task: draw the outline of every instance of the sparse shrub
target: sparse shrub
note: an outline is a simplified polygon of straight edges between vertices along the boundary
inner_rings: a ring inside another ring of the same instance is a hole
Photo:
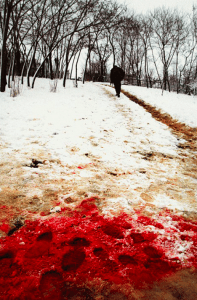
[[[57,87],[58,81],[59,80],[55,79],[53,80],[52,80],[49,82],[50,86],[50,92],[56,93],[55,92],[57,91]]]
[[[21,95],[22,90],[22,86],[20,81],[20,77],[16,76],[14,77],[14,81],[12,81],[11,86],[10,93],[10,97],[15,97],[19,95],[20,93]]]

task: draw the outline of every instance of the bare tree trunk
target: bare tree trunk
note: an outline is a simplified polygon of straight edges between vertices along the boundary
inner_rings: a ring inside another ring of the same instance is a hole
[[[68,67],[69,65],[67,61],[66,60],[66,64],[64,72],[63,81],[63,87],[67,86],[66,85],[66,81],[67,77]]]
[[[52,59],[52,52],[50,50],[52,49],[49,48],[49,54],[50,52],[49,56],[48,60],[49,58],[49,69],[50,75],[49,75],[51,80],[53,80],[54,77],[53,74]]]
[[[21,72],[21,84],[25,83],[24,82],[24,77],[25,67],[27,63],[28,57],[26,57],[25,62],[24,61],[23,66]]]
[[[178,95],[180,89],[179,84],[179,80],[178,76],[179,78],[178,73],[178,59],[179,51],[177,51],[176,56],[176,90]]]
[[[72,79],[72,74],[74,66],[75,58],[77,53],[76,53],[73,58],[72,64],[71,67],[70,75],[70,79]]]
[[[57,49],[57,56],[55,60],[56,67],[55,76],[57,78],[59,78],[59,59],[58,46]]]
[[[37,45],[35,45],[32,56],[31,60],[29,64],[29,66],[27,70],[27,86],[30,87],[30,73],[32,66],[33,62],[35,58],[36,49]]]
[[[149,82],[148,69],[148,65],[147,52],[147,48],[145,48],[145,63],[144,61],[145,67],[145,71],[146,85],[148,89],[149,86]]]
[[[12,71],[13,57],[12,53],[10,56],[10,62],[8,74],[8,88],[11,88],[11,81],[10,83],[11,79],[10,81]]]
[[[150,43],[150,47],[152,52],[152,56],[155,67],[159,81],[160,81],[161,88],[163,88],[163,84],[162,84],[161,80],[157,66],[155,59],[154,52],[153,54],[153,50],[150,39],[149,41]]]
[[[7,0],[5,0],[4,7],[4,12],[3,27],[2,26],[3,34],[2,40],[1,57],[1,64],[0,83],[0,91],[3,92],[5,91],[6,83],[6,76],[7,58],[7,52],[6,48],[7,36],[8,32],[9,22],[12,6],[12,0],[9,4]]]
[[[87,65],[89,58],[90,58],[91,48],[89,47],[86,59],[84,69],[82,83],[83,81],[83,85],[85,82],[85,77]]]
[[[75,84],[77,88],[78,86],[78,72],[77,74],[78,70],[78,63],[82,48],[79,50],[79,53],[77,59],[75,68],[76,68],[75,80]]]
[[[34,75],[32,82],[32,88],[34,88],[34,84],[39,71],[40,71],[40,70],[47,59],[49,55],[51,53],[48,53],[48,55],[46,55],[39,67],[37,69]]]
[[[14,71],[17,76],[20,76],[21,74],[21,65],[20,60],[21,56],[19,48],[19,45],[18,45],[16,50],[15,53],[15,71]]]
[[[14,81],[14,77],[15,73],[14,74],[15,64],[15,51],[13,54],[12,68],[11,70],[12,82]]]

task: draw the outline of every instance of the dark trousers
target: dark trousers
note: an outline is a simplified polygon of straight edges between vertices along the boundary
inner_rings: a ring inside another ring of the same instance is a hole
[[[120,96],[118,95],[120,95],[121,87],[121,81],[115,81],[114,84],[116,92],[116,95]]]

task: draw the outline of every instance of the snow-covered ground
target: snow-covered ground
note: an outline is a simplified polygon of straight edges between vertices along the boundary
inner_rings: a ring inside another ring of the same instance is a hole
[[[68,183],[70,187],[67,191],[58,196],[62,206],[72,206],[73,203],[65,203],[65,199],[69,197],[77,197],[76,191],[92,196],[105,197],[103,211],[104,213],[121,208],[131,212],[133,205],[144,206],[148,203],[153,207],[176,209],[182,211],[196,211],[196,195],[194,191],[196,184],[196,178],[188,179],[188,171],[180,166],[180,153],[178,147],[180,140],[170,132],[169,128],[156,120],[140,106],[132,102],[122,94],[120,98],[115,98],[113,88],[89,82],[84,85],[80,82],[78,88],[74,88],[72,80],[66,83],[66,88],[61,87],[63,82],[59,81],[57,93],[50,92],[50,81],[46,79],[37,79],[34,90],[24,86],[21,94],[17,97],[13,98],[8,90],[0,95],[0,127],[1,161],[5,163],[14,159],[23,166],[23,183],[26,182],[26,188],[23,192],[32,197],[43,196],[42,184],[38,182],[38,176],[44,176],[44,182],[49,185],[47,180],[60,178]],[[160,90],[142,88],[131,86],[123,86],[124,89],[170,114],[175,118],[193,127],[197,126],[196,114],[197,110],[197,97],[180,95],[165,92],[163,97]],[[35,170],[26,166],[31,163],[32,158],[41,159],[46,163]],[[32,176],[34,176],[37,183],[32,185]],[[14,176],[14,171],[9,171],[9,176]],[[191,199],[187,197],[187,193],[193,194]],[[7,178],[6,185],[11,186]],[[174,189],[174,181],[176,181],[176,189]],[[75,181],[75,190],[72,186]],[[58,160],[62,164],[57,164]]]
[[[196,119],[197,111],[197,96],[192,95],[190,96],[173,92],[164,91],[162,96],[162,89],[148,89],[144,87],[133,86],[123,85],[122,88],[138,98],[141,99],[157,108],[161,109],[162,111],[171,115],[175,119],[192,127],[197,127],[197,117]]]

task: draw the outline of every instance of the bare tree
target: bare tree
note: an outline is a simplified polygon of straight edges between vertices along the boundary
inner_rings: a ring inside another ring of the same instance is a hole
[[[0,20],[2,36],[1,55],[1,76],[0,85],[1,85],[0,89],[2,92],[5,91],[6,79],[6,70],[8,58],[8,42],[11,49],[13,50],[9,52],[10,58],[10,64],[12,64],[12,68],[10,68],[18,74],[20,74],[21,70],[20,60],[21,52],[21,44],[24,48],[23,42],[25,34],[23,25],[25,24],[26,20],[26,16],[31,8],[31,4],[30,0],[5,0],[3,7],[1,2]]]
[[[98,57],[98,58],[100,69],[99,71],[97,80],[102,81],[103,81],[105,76],[106,76],[106,64],[112,52],[111,49],[109,42],[109,37],[106,32],[107,31],[104,31],[100,40],[96,40],[95,46],[95,50],[94,51]]]
[[[6,45],[7,43],[9,26],[11,14],[13,8],[14,2],[13,0],[5,0],[3,6],[3,1],[1,1],[1,7],[0,18],[2,35],[2,39],[1,56],[1,64],[0,83],[0,91],[3,92],[5,91],[6,83],[6,77],[7,57],[7,52]]]
[[[39,42],[43,37],[46,33],[46,36],[48,32],[48,28],[50,25],[50,18],[47,18],[47,14],[50,8],[50,3],[46,0],[42,0],[38,3],[37,4],[33,4],[33,0],[31,0],[32,2],[32,7],[31,12],[28,19],[30,24],[32,24],[31,29],[31,33],[30,31],[29,37],[31,45],[27,58],[27,60],[29,56],[31,53],[31,57],[27,68],[27,86],[30,86],[30,74],[32,67],[35,62],[36,53]]]
[[[99,26],[91,28],[88,29],[87,38],[85,46],[87,47],[87,54],[85,62],[85,66],[84,66],[82,82],[85,83],[85,78],[87,66],[88,62],[90,58],[91,52],[95,49],[95,45],[97,41],[99,38],[99,36],[104,28],[104,25],[100,26]]]
[[[177,17],[175,21],[175,29],[177,33],[176,37],[175,52],[175,57],[176,55],[175,62],[175,68],[176,86],[176,90],[178,94],[180,91],[181,74],[183,71],[185,67],[183,68],[182,66],[182,71],[179,71],[180,60],[183,61],[183,54],[185,51],[185,44],[188,50],[190,48],[188,47],[190,43],[188,39],[188,37],[191,38],[190,33],[189,27],[186,22],[186,16],[184,15],[177,15]]]
[[[127,57],[128,65],[127,72],[128,74],[132,74],[132,81],[134,77],[135,79],[136,77],[137,85],[141,85],[142,66],[144,54],[144,47],[141,39],[140,32],[140,24],[136,18],[131,18],[133,19],[127,20],[127,25],[128,31],[127,35],[128,43]]]
[[[162,88],[165,90],[167,90],[167,84],[170,91],[169,77],[169,68],[170,66],[176,50],[177,41],[178,37],[177,26],[177,18],[178,18],[176,10],[172,11],[163,7],[164,8],[156,9],[152,15],[153,26],[154,34],[154,42],[156,46],[157,46],[159,51],[160,57],[163,67],[163,81]]]
[[[140,27],[139,32],[143,45],[144,49],[144,72],[147,89],[149,86],[152,87],[151,77],[149,71],[149,58],[148,53],[150,49],[150,42],[149,44],[152,34],[152,21],[150,17],[148,16],[140,16],[138,22],[140,23]]]

